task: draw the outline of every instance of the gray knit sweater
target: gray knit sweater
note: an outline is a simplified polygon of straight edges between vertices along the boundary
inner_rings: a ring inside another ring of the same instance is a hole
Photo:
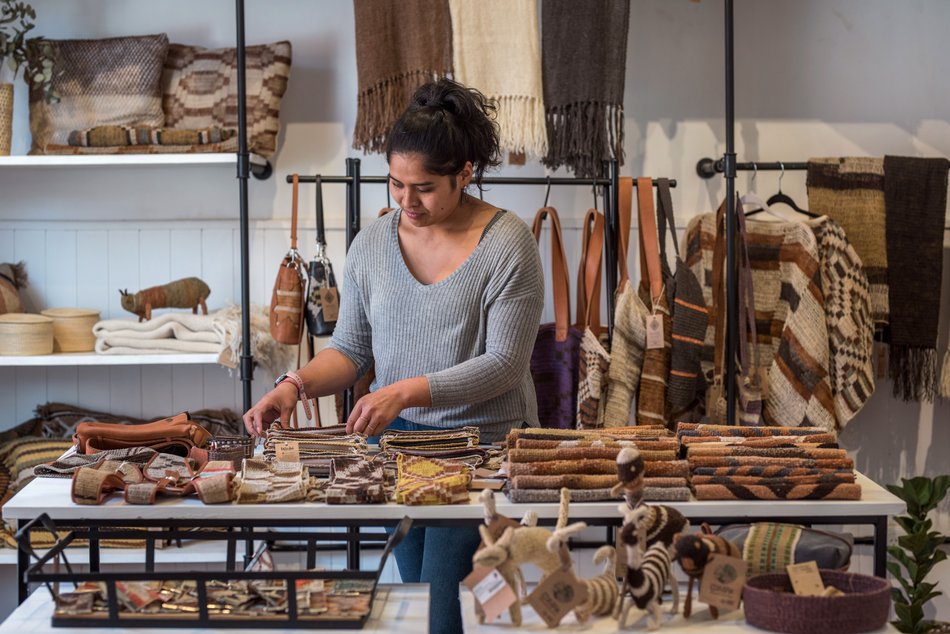
[[[353,361],[361,376],[376,359],[376,377],[373,390],[413,376],[427,376],[433,407],[405,409],[401,416],[419,424],[448,428],[472,424],[479,425],[483,442],[501,440],[509,429],[524,422],[538,426],[537,405],[529,364],[543,305],[543,274],[536,243],[527,225],[513,213],[500,213],[492,220],[472,254],[448,277],[434,284],[421,284],[410,272],[401,253],[397,230],[401,212],[395,210],[358,233],[347,255],[338,321],[330,345]]]

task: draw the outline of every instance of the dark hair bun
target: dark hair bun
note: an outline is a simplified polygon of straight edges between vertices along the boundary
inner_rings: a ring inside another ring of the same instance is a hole
[[[386,155],[388,161],[394,153],[416,153],[425,157],[425,166],[428,171],[442,175],[456,175],[469,160],[473,166],[473,181],[479,185],[486,169],[501,164],[497,125],[494,120],[496,107],[492,101],[476,90],[449,79],[442,79],[421,85],[414,94],[408,107],[393,125],[387,140]]]

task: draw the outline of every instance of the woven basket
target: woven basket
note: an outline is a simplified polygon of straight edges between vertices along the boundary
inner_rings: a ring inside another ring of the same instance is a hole
[[[0,83],[0,156],[6,156],[10,155],[12,142],[12,128],[14,97],[13,91],[15,87],[10,83]]]
[[[92,329],[100,317],[99,311],[90,309],[70,308],[53,308],[41,311],[41,314],[53,319],[54,347],[54,352],[88,352],[94,350],[96,339]]]
[[[0,355],[11,355],[15,356],[52,354],[53,350],[53,319],[41,315],[22,313],[7,313],[0,316]]]
[[[794,594],[788,575],[783,573],[761,575],[750,578],[744,586],[743,599],[746,620],[751,625],[768,630],[790,634],[853,634],[877,630],[886,624],[890,609],[891,587],[886,579],[865,575],[827,570],[820,570],[824,586],[833,586],[845,593],[844,596],[830,597],[799,596]]]

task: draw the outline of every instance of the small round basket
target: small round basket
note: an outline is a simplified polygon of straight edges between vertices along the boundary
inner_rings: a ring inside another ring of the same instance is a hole
[[[100,314],[98,310],[75,308],[52,308],[41,311],[42,315],[49,317],[53,320],[54,340],[54,352],[89,352],[94,350],[96,338],[93,332],[93,327],[99,320]]]
[[[46,316],[24,313],[7,313],[0,316],[0,355],[11,356],[40,355],[51,354],[53,350],[53,320]]]
[[[885,626],[889,614],[891,598],[891,587],[886,579],[865,575],[821,569],[820,573],[825,586],[833,586],[846,594],[835,597],[798,596],[794,594],[787,574],[767,574],[753,577],[746,582],[743,592],[743,600],[746,619],[749,624],[763,629],[790,634],[819,634],[833,632],[837,634],[853,634],[877,630]]]

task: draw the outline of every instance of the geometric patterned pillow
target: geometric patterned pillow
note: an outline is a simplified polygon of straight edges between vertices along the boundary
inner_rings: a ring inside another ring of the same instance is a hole
[[[165,116],[165,127],[175,129],[198,129],[216,126],[231,129],[237,129],[237,81],[236,48],[212,49],[171,43],[169,47],[165,63],[162,92],[162,105]],[[279,128],[280,103],[287,87],[291,61],[291,44],[287,40],[276,43],[246,47],[246,92],[248,150],[268,158],[275,153]]]
[[[51,44],[59,50],[61,74],[55,74],[51,85],[60,98],[59,103],[47,104],[39,86],[32,84],[30,92],[30,124],[33,137],[31,154],[43,154],[49,144],[67,144],[69,133],[74,130],[105,125],[135,125],[161,127],[164,123],[162,104],[162,74],[169,41],[165,34],[154,35],[87,40],[51,40]]]

